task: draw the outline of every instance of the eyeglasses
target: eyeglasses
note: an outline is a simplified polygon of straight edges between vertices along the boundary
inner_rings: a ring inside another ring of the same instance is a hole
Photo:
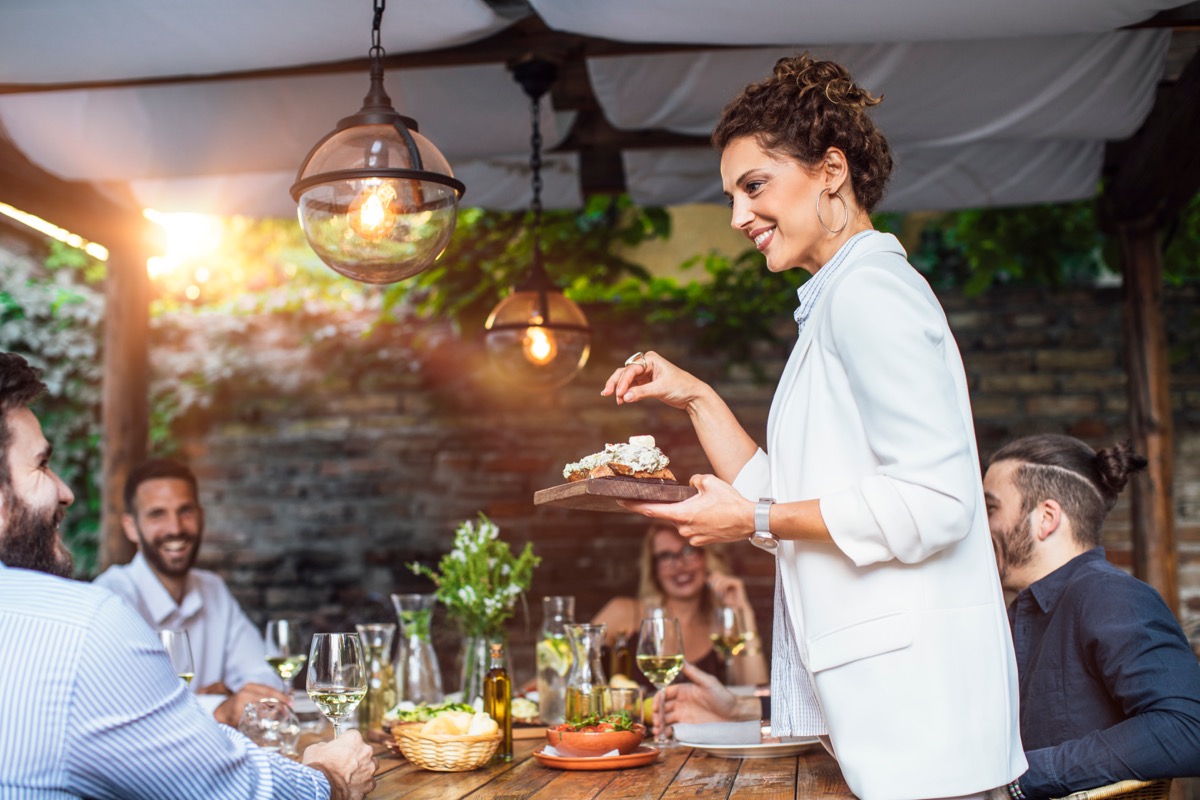
[[[692,560],[700,556],[700,550],[690,545],[686,545],[680,551],[666,551],[654,553],[653,558],[656,566],[662,566],[675,565],[685,560]]]

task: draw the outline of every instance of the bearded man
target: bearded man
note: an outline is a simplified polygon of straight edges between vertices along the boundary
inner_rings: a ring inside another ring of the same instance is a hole
[[[51,447],[28,405],[46,389],[36,373],[21,356],[0,352],[0,754],[0,796],[45,800],[78,797],[130,800],[299,800],[360,800],[374,788],[377,762],[357,731],[350,731],[332,742],[309,745],[300,763],[257,746],[234,729],[213,723],[178,679],[156,634],[123,602],[103,588],[66,579],[73,564],[57,530],[74,495],[49,466]]]
[[[1013,798],[1064,797],[1073,792],[1128,779],[1146,780],[1200,775],[1200,667],[1177,620],[1155,590],[1106,562],[1101,542],[1102,523],[1130,477],[1148,463],[1125,442],[1098,452],[1074,437],[1042,433],[1016,440],[994,454],[984,478],[984,495],[1003,588],[1017,594],[1009,610],[1018,668],[1021,736],[1030,769],[1009,787]]]
[[[194,568],[204,533],[204,512],[198,500],[198,483],[191,469],[170,459],[151,459],[132,468],[123,487],[126,511],[121,519],[126,536],[139,548],[130,564],[112,566],[94,580],[120,596],[153,628],[186,630],[193,652],[196,692],[203,705],[220,721],[235,726],[246,703],[270,697],[290,702],[275,671],[266,663],[264,642],[220,576],[213,572]]]

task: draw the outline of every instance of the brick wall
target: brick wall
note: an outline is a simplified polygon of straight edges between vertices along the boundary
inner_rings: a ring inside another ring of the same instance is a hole
[[[446,551],[456,522],[486,511],[515,546],[531,540],[542,559],[531,594],[529,630],[520,614],[510,629],[514,663],[519,681],[532,675],[532,641],[540,619],[540,596],[571,593],[577,597],[577,618],[590,618],[610,596],[635,592],[636,553],[645,525],[634,515],[585,513],[533,507],[535,490],[560,483],[562,463],[634,434],[655,434],[682,477],[709,469],[684,414],[656,404],[617,407],[598,393],[611,369],[636,349],[653,347],[714,384],[757,440],[762,441],[773,385],[756,383],[751,369],[694,350],[686,328],[647,330],[613,322],[592,310],[596,347],[582,376],[556,396],[514,398],[487,378],[478,344],[422,332],[420,347],[398,330],[310,351],[305,325],[251,324],[245,334],[255,378],[222,393],[220,404],[181,429],[185,456],[198,468],[209,524],[201,565],[223,572],[253,619],[294,614],[327,629],[388,612],[387,593],[429,588],[404,567],[415,558],[431,562]],[[1073,433],[1099,447],[1127,434],[1119,291],[1047,292],[996,290],[981,298],[943,297],[968,370],[982,455],[1014,436],[1045,430]],[[1168,312],[1178,359],[1173,379],[1176,445],[1175,497],[1185,618],[1200,618],[1200,363],[1188,339],[1200,331],[1194,288],[1168,292]],[[741,545],[727,549],[731,565],[746,580],[762,629],[769,634],[774,564],[756,548]],[[1128,511],[1119,505],[1105,533],[1110,556],[1117,564],[1129,564]],[[756,363],[768,376],[779,375],[791,342],[779,348],[758,347]],[[452,672],[458,635],[439,624],[437,642],[445,672]]]

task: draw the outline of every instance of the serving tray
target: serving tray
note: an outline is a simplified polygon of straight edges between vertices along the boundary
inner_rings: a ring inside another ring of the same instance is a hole
[[[650,480],[619,477],[603,477],[586,479],[535,491],[534,504],[581,510],[612,512],[629,511],[618,504],[618,500],[631,500],[657,502],[680,502],[698,493],[690,486],[659,480]]]

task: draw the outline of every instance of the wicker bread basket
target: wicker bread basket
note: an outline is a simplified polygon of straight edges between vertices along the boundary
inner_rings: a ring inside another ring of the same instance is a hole
[[[453,772],[474,770],[486,764],[496,751],[503,737],[500,731],[487,735],[479,736],[421,733],[422,724],[394,726],[393,733],[398,747],[409,761],[425,769],[434,771]]]

